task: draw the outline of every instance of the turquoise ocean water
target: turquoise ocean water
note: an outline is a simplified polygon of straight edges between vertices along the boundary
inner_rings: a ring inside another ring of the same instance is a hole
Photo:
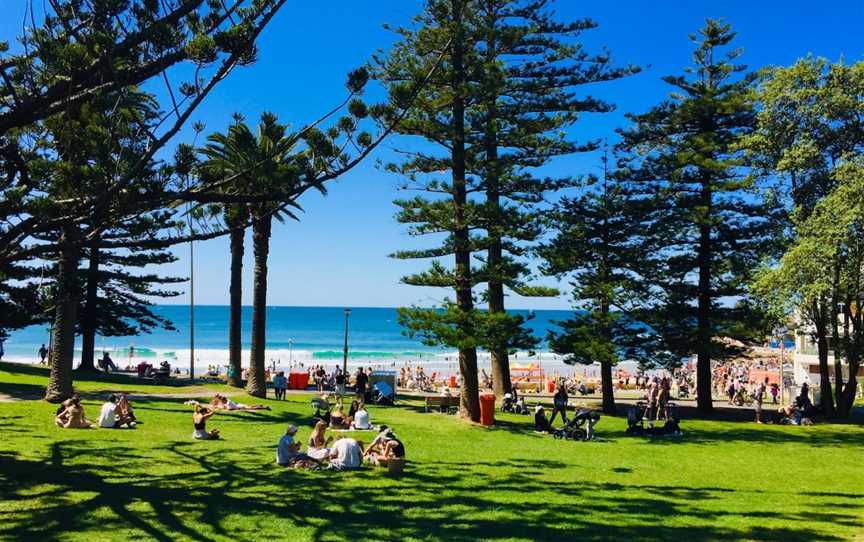
[[[345,319],[343,307],[288,307],[274,306],[267,309],[267,359],[282,367],[294,363],[335,365],[341,361]],[[428,347],[403,335],[395,308],[351,308],[349,320],[349,348],[351,364],[369,364],[383,366],[410,361],[430,365],[453,366],[456,356],[451,350]],[[182,305],[159,305],[154,310],[172,321],[177,331],[160,330],[134,337],[97,337],[97,355],[103,350],[109,351],[113,359],[122,365],[129,362],[129,346],[134,344],[134,362],[144,359],[159,361],[166,359],[181,366],[188,366],[190,349],[189,307]],[[227,363],[229,306],[197,306],[195,310],[195,329],[196,367]],[[49,334],[48,326],[33,326],[12,333],[5,344],[5,359],[33,362],[38,359],[37,352],[42,343],[48,344]],[[548,330],[555,328],[553,321],[569,318],[571,311],[542,310],[532,311],[533,317],[527,324],[539,338],[545,339]],[[251,307],[243,307],[244,365],[247,361],[251,327]],[[553,361],[558,357],[543,353],[545,345],[532,357],[527,352],[518,354],[516,358],[526,361],[544,359]],[[512,311],[527,316],[530,311]],[[485,358],[481,353],[481,365]]]

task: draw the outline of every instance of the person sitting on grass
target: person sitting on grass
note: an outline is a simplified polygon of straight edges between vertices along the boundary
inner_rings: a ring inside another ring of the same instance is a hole
[[[344,437],[340,437],[334,443],[329,456],[330,462],[330,468],[337,470],[352,469],[360,468],[362,466],[363,448],[363,443],[355,439]]]
[[[535,432],[544,433],[548,433],[552,432],[551,425],[549,421],[546,417],[544,408],[540,405],[536,405],[534,419],[535,417]]]
[[[353,399],[349,408],[348,416],[353,419],[357,411],[363,403],[362,399]]]
[[[295,442],[295,437],[298,431],[298,427],[292,424],[288,426],[285,433],[280,439],[277,446],[277,452],[276,461],[279,466],[289,466],[298,461],[308,461],[313,459],[305,453],[300,452],[300,443]]]
[[[131,428],[136,428],[136,422],[126,414],[121,413],[118,409],[118,396],[114,394],[110,394],[107,401],[102,405],[98,422],[98,425],[103,428],[120,428],[124,426]]]
[[[246,405],[241,403],[237,403],[225,396],[220,394],[216,394],[210,404],[211,408],[215,410],[227,410],[231,411],[240,410],[248,411],[261,410],[272,410],[269,406],[261,404]]]
[[[529,414],[529,410],[525,402],[525,398],[523,396],[519,396],[515,404],[515,409],[514,411],[516,414],[525,415]]]
[[[208,432],[206,429],[206,420],[214,415],[215,412],[206,407],[196,403],[193,415],[193,425],[194,429],[192,437],[197,440],[215,440],[220,438],[220,434],[218,429],[214,429]]]
[[[126,418],[136,423],[140,423],[137,419],[132,408],[131,403],[128,398],[125,394],[119,394],[118,397],[117,408],[117,412],[119,416]]]
[[[326,437],[327,423],[319,420],[316,424],[308,440],[307,447],[307,455],[313,459],[318,460],[322,460],[328,458],[331,451],[328,445],[333,438]]]
[[[90,428],[94,426],[92,422],[86,419],[83,407],[80,403],[80,396],[76,393],[69,399],[63,402],[55,419],[55,423],[60,427],[65,428]]]
[[[342,430],[349,429],[353,420],[351,417],[345,415],[341,402],[337,402],[335,408],[330,417],[330,427],[333,429]]]
[[[383,425],[379,429],[379,433],[364,453],[363,457],[369,460],[371,464],[386,465],[392,459],[397,459],[404,460],[406,454],[404,445],[387,426]]]
[[[370,421],[369,413],[364,404],[361,402],[358,407],[358,408],[354,414],[352,424],[352,428],[358,430],[368,430],[372,428]]]

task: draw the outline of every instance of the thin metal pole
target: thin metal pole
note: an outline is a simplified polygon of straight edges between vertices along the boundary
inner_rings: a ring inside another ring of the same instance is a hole
[[[189,374],[190,380],[194,381],[195,377],[194,369],[195,355],[195,313],[194,309],[195,305],[194,296],[194,241],[190,240],[189,244],[190,264],[190,363]],[[192,232],[191,211],[191,203],[188,209],[187,219],[191,235]],[[188,179],[187,184],[188,187]]]
[[[350,309],[345,309],[345,324],[344,339],[343,362],[343,374],[347,375],[348,348],[348,321],[350,313]]]
[[[194,285],[194,242],[190,240],[190,379],[194,381],[195,375],[194,371],[195,349],[195,316]]]

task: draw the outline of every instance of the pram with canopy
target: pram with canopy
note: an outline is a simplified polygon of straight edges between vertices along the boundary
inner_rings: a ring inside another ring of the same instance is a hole
[[[589,409],[579,409],[571,419],[562,427],[553,432],[553,437],[557,439],[580,440],[586,441],[594,439],[595,436],[594,427],[601,417],[599,412]]]

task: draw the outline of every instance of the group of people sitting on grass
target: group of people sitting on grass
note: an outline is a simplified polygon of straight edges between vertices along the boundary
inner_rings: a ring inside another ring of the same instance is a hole
[[[55,422],[60,428],[72,428],[81,429],[94,427],[109,428],[135,428],[138,422],[128,397],[122,394],[111,394],[101,408],[98,422],[93,422],[87,419],[79,394],[75,392],[73,396],[61,403],[56,413]]]
[[[312,404],[316,411],[312,418],[318,421],[322,421],[333,430],[372,430],[372,425],[370,419],[369,413],[362,398],[358,396],[350,405],[347,414],[344,412],[344,408],[341,396],[337,396],[335,408],[331,411],[330,403],[326,394],[312,400]]]
[[[301,452],[301,445],[297,440],[299,429],[296,425],[289,425],[277,444],[276,461],[278,465],[296,468],[319,468],[324,467],[336,470],[357,469],[366,462],[372,465],[386,466],[392,471],[398,471],[404,466],[405,454],[405,447],[392,430],[383,424],[377,428],[378,432],[368,447],[364,447],[364,443],[357,439],[345,436],[332,437],[327,435],[328,425],[322,420],[318,419],[308,439],[306,452]]]

